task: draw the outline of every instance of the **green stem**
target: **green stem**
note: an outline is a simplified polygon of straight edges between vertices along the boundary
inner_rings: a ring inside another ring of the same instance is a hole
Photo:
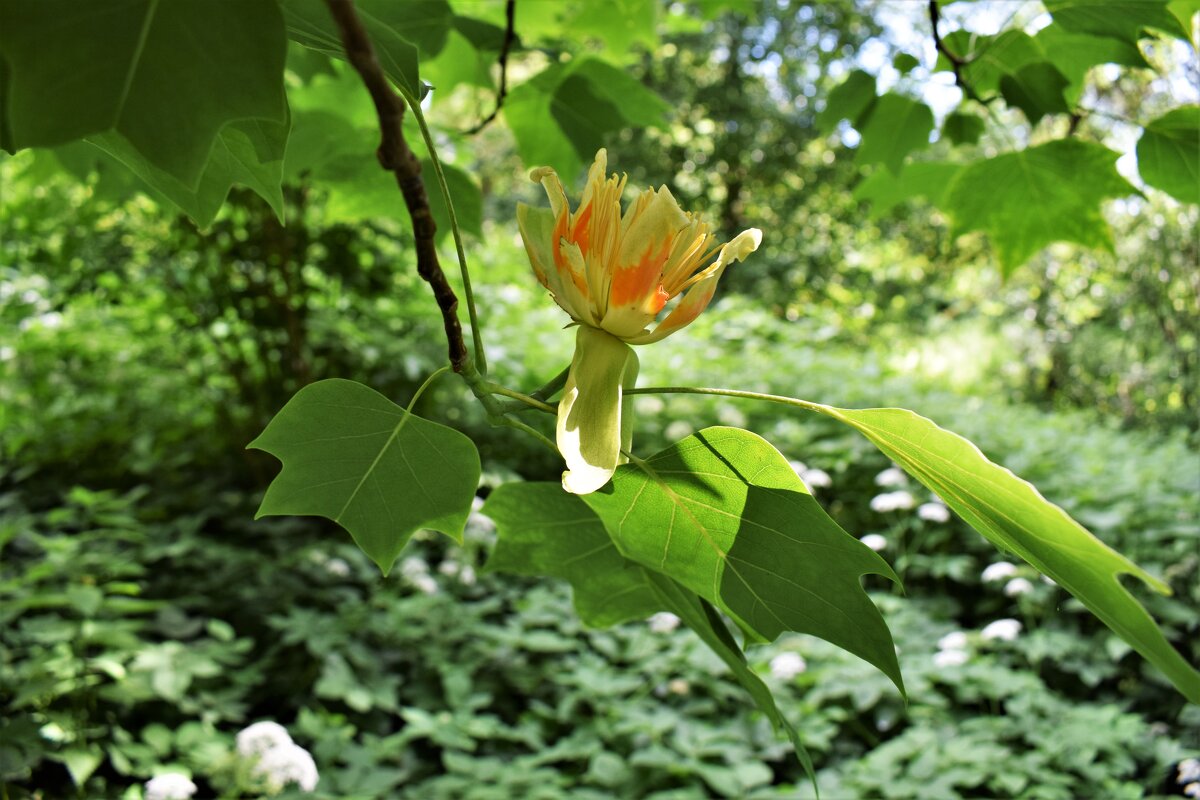
[[[541,401],[533,396],[527,395],[507,388],[499,384],[486,381],[483,385],[486,390],[491,393],[498,394],[517,400],[526,405],[551,414],[556,414],[557,410],[555,406]]]
[[[472,334],[475,359],[480,372],[486,374],[487,370],[486,357],[471,284],[462,237],[455,210],[441,163],[438,157],[433,139],[419,102],[401,89],[402,95],[409,106],[419,127],[438,180],[439,187],[446,204],[453,238],[459,264]]]
[[[411,414],[415,405],[420,397],[438,376],[452,369],[448,365],[440,368],[433,372],[421,385],[415,392],[406,409],[406,413]]]
[[[565,367],[554,377],[543,386],[531,394],[532,397],[539,400],[547,400],[560,390],[565,384],[570,372],[570,366]]]
[[[827,414],[832,411],[831,407],[809,401],[769,394],[755,392],[716,388],[694,387],[646,387],[625,390],[625,394],[656,394],[669,393],[692,394],[705,394],[768,401],[791,406],[818,413]]]

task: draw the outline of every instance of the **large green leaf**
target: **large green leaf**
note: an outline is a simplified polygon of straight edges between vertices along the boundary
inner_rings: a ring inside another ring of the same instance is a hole
[[[227,125],[215,140],[209,159],[196,186],[189,186],[151,163],[123,137],[114,133],[89,136],[86,140],[122,163],[148,186],[154,194],[165,198],[179,207],[201,227],[206,227],[212,222],[234,183],[246,186],[267,200],[279,219],[283,220],[284,204],[281,185],[283,169],[283,156],[290,124],[248,120]]]
[[[846,80],[833,89],[829,94],[825,107],[816,117],[816,126],[819,131],[830,132],[839,121],[846,119],[855,127],[876,100],[876,78],[865,71],[855,70],[848,75]]]
[[[1148,124],[1136,147],[1140,177],[1147,183],[1168,193],[1182,202],[1200,203],[1200,106],[1192,105],[1175,109]]]
[[[489,571],[560,578],[571,583],[576,611],[586,624],[600,627],[643,618],[662,609],[677,614],[722,660],[776,729],[787,732],[805,769],[812,775],[811,761],[794,727],[781,714],[767,686],[749,666],[743,653],[712,606],[671,579],[621,556],[598,516],[579,496],[566,493],[558,483],[514,483],[501,486],[490,495],[483,511],[496,522],[498,540],[486,566]]]
[[[973,443],[906,409],[851,410],[823,407],[816,409],[857,429],[888,456],[938,496],[992,543],[1021,557],[1069,591],[1107,625],[1164,673],[1191,702],[1200,702],[1200,676],[1169,643],[1148,613],[1117,578],[1124,574],[1135,576],[1155,590],[1169,595],[1169,587],[1099,540],[1039,493],[1035,487],[987,459]]]
[[[386,574],[416,528],[436,529],[460,541],[480,474],[479,454],[471,440],[457,431],[419,417],[399,407],[374,390],[352,381],[331,379],[304,386],[248,447],[263,450],[279,458],[284,468],[268,488],[257,515],[313,515],[325,517],[341,525]]]
[[[381,66],[386,74],[410,98],[419,99],[423,95],[418,66],[418,48],[389,24],[372,13],[373,3],[364,8],[361,2],[358,6],[358,14],[371,39]],[[339,33],[324,0],[279,0],[283,10],[288,34],[294,42],[341,60],[346,58]]]
[[[856,161],[863,165],[882,163],[894,173],[899,173],[903,166],[904,159],[912,152],[928,147],[930,134],[934,126],[933,114],[929,107],[923,103],[889,92],[878,99],[866,120],[859,128],[862,138],[856,154]]]
[[[981,36],[958,30],[944,38],[947,47],[966,63],[961,69],[962,76],[978,94],[985,97],[999,91],[1001,79],[1006,75],[1012,75],[1029,64],[1047,61],[1046,53],[1034,38],[1020,30],[1008,30],[994,36]],[[939,57],[937,69],[948,70],[952,67],[944,55]]]
[[[1005,275],[1010,273],[1043,247],[1055,241],[1071,241],[1091,247],[1112,249],[1111,235],[1100,209],[1102,199],[1135,193],[1135,189],[1115,171],[1118,154],[1094,143],[1069,138],[971,163],[962,169],[948,191],[943,208],[953,217],[956,234],[979,229],[989,236]]]
[[[1168,7],[1168,0],[1044,0],[1044,4],[1056,23],[1071,32],[1118,38],[1136,46],[1137,40],[1143,36],[1148,29],[1161,31],[1190,42],[1188,31]]]
[[[1009,105],[1020,108],[1032,125],[1036,125],[1045,115],[1057,113],[1066,113],[1070,111],[1063,94],[1071,82],[1049,61],[1029,63],[1016,71],[1002,77],[1000,83],[1001,94]]]
[[[976,144],[985,132],[986,126],[984,120],[976,115],[958,111],[948,114],[942,125],[942,136],[955,144]]]
[[[287,116],[283,79],[286,45],[283,22],[275,0],[41,0],[0,0],[0,145],[11,153],[25,147],[59,145],[87,136],[109,133],[120,135],[141,161],[189,189],[196,189],[208,165],[215,141],[231,121],[258,120],[266,124],[286,124]],[[276,151],[259,163],[280,161],[284,150],[280,142]]]
[[[1034,38],[1045,53],[1047,58],[1071,84],[1065,93],[1067,101],[1072,104],[1078,102],[1088,70],[1095,65],[1110,63],[1134,67],[1145,67],[1149,66],[1136,44],[1117,38],[1069,32],[1057,23],[1053,23],[1038,31]]]
[[[880,217],[902,203],[921,197],[936,206],[941,204],[954,178],[963,167],[959,164],[944,162],[918,162],[907,165],[898,176],[889,170],[876,170],[856,187],[853,195],[856,200],[871,202],[870,215],[875,218]]]
[[[577,495],[569,494],[557,483],[512,483],[501,486],[490,495],[483,510],[497,525],[497,543],[488,561],[488,570],[527,575],[544,575],[567,580],[572,585],[575,609],[585,624],[601,627],[643,618],[663,608],[653,591],[643,568],[621,556],[597,515]]]
[[[836,524],[813,498],[786,459],[761,437],[741,429],[714,427],[695,434],[645,460],[618,468],[610,487],[583,497],[596,512],[623,556],[666,575],[733,616],[749,635],[767,641],[788,630],[814,634],[876,665],[899,686],[903,687],[892,639],[881,616],[859,583],[861,575],[871,573],[898,580],[884,560]]]

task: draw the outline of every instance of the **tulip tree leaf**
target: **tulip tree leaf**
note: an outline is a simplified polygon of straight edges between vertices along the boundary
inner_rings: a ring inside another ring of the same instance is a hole
[[[215,141],[210,157],[196,186],[190,187],[167,172],[154,166],[122,136],[112,133],[88,137],[87,141],[122,163],[149,187],[153,193],[177,205],[203,229],[212,223],[234,183],[245,185],[265,199],[281,221],[284,214],[284,203],[281,186],[284,154],[290,124],[247,120],[226,125]]]
[[[743,653],[712,606],[665,575],[647,569],[621,556],[597,514],[578,496],[566,493],[558,483],[513,483],[500,486],[489,497],[483,511],[497,523],[497,543],[488,562],[487,570],[527,575],[543,575],[567,580],[572,586],[575,609],[585,624],[600,627],[643,618],[662,609],[676,614],[728,667],[775,728],[788,734],[807,773],[813,775],[811,760],[795,729],[780,712],[768,688],[748,664]]]
[[[987,233],[996,251],[1003,273],[1009,274],[1046,245],[1059,240],[1112,250],[1111,234],[1099,207],[1103,198],[1129,195],[1136,190],[1114,169],[1118,154],[1098,144],[1071,139],[1055,141],[971,163],[964,167],[948,190],[943,207],[953,218],[956,234],[977,230]]]
[[[1038,31],[1034,38],[1046,55],[1047,60],[1055,66],[1069,82],[1069,88],[1064,93],[1068,102],[1072,104],[1078,102],[1088,70],[1096,65],[1109,63],[1133,67],[1145,67],[1149,66],[1136,44],[1112,37],[1075,33],[1065,30],[1059,23],[1053,23]]]
[[[1170,194],[1181,202],[1200,203],[1200,106],[1193,105],[1175,109],[1147,125],[1137,145],[1138,168],[1143,181]]]
[[[987,459],[973,443],[906,409],[875,409],[853,410],[821,407],[816,410],[852,426],[941,499],[988,540],[1022,558],[1061,585],[1148,660],[1161,669],[1190,702],[1200,702],[1200,675],[1169,643],[1152,618],[1118,579],[1119,574],[1133,575],[1155,590],[1169,595],[1169,587],[1102,542],[1039,493],[1035,487]]]
[[[845,81],[830,91],[825,108],[816,116],[816,126],[819,131],[827,132],[833,129],[841,120],[847,119],[855,128],[870,110],[876,99],[876,81],[873,76],[863,70],[854,70]]]
[[[421,418],[397,406],[376,391],[352,381],[330,379],[301,388],[248,447],[263,450],[280,459],[284,467],[267,490],[257,515],[314,515],[331,519],[349,532],[357,544],[386,574],[397,556],[418,527],[436,530],[460,541],[480,474],[480,460],[473,442],[458,431]]]
[[[1055,21],[1065,29],[1072,32],[1117,38],[1134,45],[1147,29],[1159,30],[1186,41],[1190,41],[1189,34],[1178,18],[1168,9],[1168,0],[1044,0],[1044,5]]]
[[[960,145],[977,143],[985,131],[985,123],[983,119],[973,114],[958,112],[953,112],[945,118],[942,127],[942,135],[947,138],[954,144]]]
[[[934,116],[927,105],[900,95],[889,93],[879,98],[864,125],[859,128],[862,138],[855,160],[861,165],[883,163],[894,173],[899,173],[903,166],[904,159],[912,152],[929,146],[929,136],[934,126]]]
[[[419,75],[417,47],[397,30],[372,12],[387,11],[387,2],[377,8],[375,3],[356,4],[359,17],[371,39],[381,66],[388,77],[410,98],[421,100],[424,93]],[[286,22],[288,36],[299,44],[340,60],[346,59],[339,33],[324,0],[280,0]]]
[[[499,487],[489,496],[483,512],[492,518],[497,526],[497,544],[488,561],[487,570],[526,575],[543,575],[567,580],[572,585],[575,609],[582,620],[590,626],[601,627],[644,618],[663,608],[648,582],[645,569],[621,556],[599,518],[578,496],[565,492],[559,483],[510,483]]]
[[[924,197],[934,206],[941,204],[950,185],[962,169],[962,165],[945,162],[918,162],[907,165],[898,176],[888,170],[877,170],[861,182],[854,191],[854,199],[871,203],[870,213],[873,218],[879,218],[901,204],[919,197]]]
[[[814,634],[874,664],[903,689],[892,638],[880,614],[859,583],[860,575],[871,573],[898,580],[886,561],[839,527],[810,494],[786,459],[761,437],[741,429],[713,427],[692,435],[646,460],[619,467],[609,488],[584,496],[625,557],[664,574],[730,614],[749,635],[767,641],[788,630]]]
[[[0,0],[0,146],[11,153],[26,147],[59,145],[88,136],[109,133],[120,135],[143,161],[190,189],[197,188],[220,133],[231,122],[247,119],[282,124],[288,119],[283,80],[286,46],[283,20],[275,0],[46,0],[39,2]],[[283,158],[282,146],[269,161]]]
[[[1035,62],[1024,66],[1012,74],[1003,76],[1000,82],[1001,94],[1009,105],[1020,108],[1032,125],[1036,125],[1045,115],[1056,113],[1068,113],[1070,110],[1064,97],[1064,92],[1071,83],[1051,62]]]

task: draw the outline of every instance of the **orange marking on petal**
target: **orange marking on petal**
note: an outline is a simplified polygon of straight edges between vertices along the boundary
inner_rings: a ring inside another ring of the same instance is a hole
[[[671,296],[660,283],[650,305],[650,310],[655,314],[661,311],[665,306]]]
[[[662,266],[670,255],[671,241],[668,237],[656,254],[652,244],[635,265],[624,267],[617,267],[613,275],[610,293],[610,304],[618,306],[629,305],[637,305],[648,300],[647,295],[659,284]]]
[[[578,245],[583,256],[587,256],[590,248],[591,238],[591,230],[590,226],[594,205],[594,200],[580,211],[573,226],[571,236],[572,241]]]

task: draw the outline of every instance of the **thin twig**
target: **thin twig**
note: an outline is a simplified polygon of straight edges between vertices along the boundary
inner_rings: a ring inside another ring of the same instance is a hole
[[[499,83],[495,106],[492,112],[476,125],[463,132],[467,135],[473,135],[480,132],[496,119],[502,107],[507,94],[507,62],[511,46],[515,38],[515,0],[506,0],[505,12],[506,16],[506,25],[501,49],[498,58],[498,63],[500,70]]]
[[[942,39],[938,29],[940,18],[940,11],[938,5],[938,0],[929,0],[929,15],[934,43],[937,51],[943,55],[951,65],[956,84],[964,93],[967,97],[985,106],[995,101],[997,97],[982,98],[963,76],[963,69],[968,62],[948,48]]]
[[[325,0],[339,31],[348,59],[359,74],[373,101],[380,124],[381,141],[376,154],[383,168],[394,174],[411,218],[414,232],[418,274],[429,283],[441,312],[449,349],[450,364],[456,372],[463,373],[469,364],[469,357],[457,313],[457,298],[440,265],[434,239],[436,228],[421,174],[421,163],[405,142],[402,127],[405,103],[389,84],[355,8],[352,0]]]

